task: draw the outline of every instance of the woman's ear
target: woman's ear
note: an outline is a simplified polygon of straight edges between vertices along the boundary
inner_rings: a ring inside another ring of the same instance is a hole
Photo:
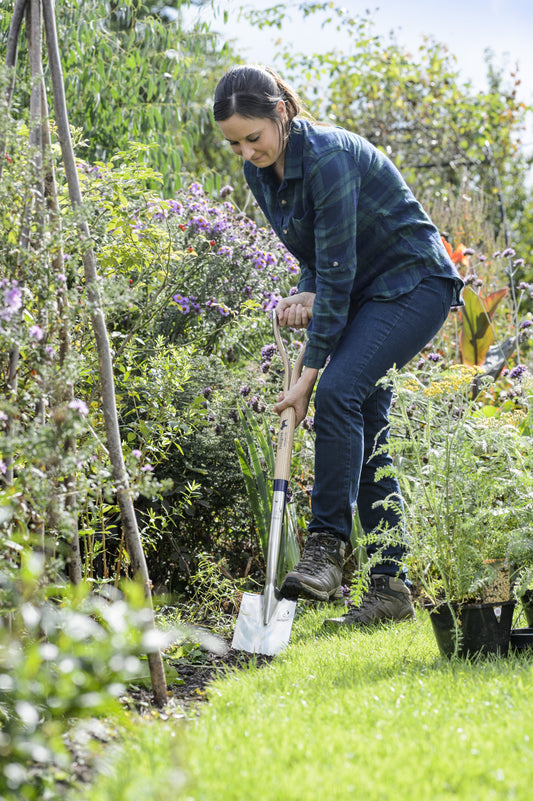
[[[277,112],[279,116],[284,121],[287,117],[287,112],[286,105],[284,101],[280,99],[277,104],[276,109]]]

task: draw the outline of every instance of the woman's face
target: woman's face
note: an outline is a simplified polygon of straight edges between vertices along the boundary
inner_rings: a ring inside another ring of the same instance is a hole
[[[230,144],[235,153],[260,168],[277,165],[282,165],[285,146],[282,137],[279,124],[269,118],[247,118],[234,114],[226,120],[217,122],[224,137]]]

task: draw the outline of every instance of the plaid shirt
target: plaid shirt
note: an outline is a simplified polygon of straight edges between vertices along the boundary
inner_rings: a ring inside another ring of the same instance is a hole
[[[368,299],[389,300],[412,290],[425,276],[438,275],[455,279],[454,305],[461,305],[460,294],[463,283],[444,248],[438,231],[413,195],[398,171],[389,159],[366,140],[341,128],[325,127],[299,119],[293,121],[284,161],[284,179],[280,185],[271,168],[258,168],[249,162],[244,162],[245,177],[257,201],[279,238],[299,261],[301,272],[298,289],[316,293],[312,319],[307,329],[308,341],[304,363],[310,367],[322,368],[340,338],[348,321],[359,306]]]

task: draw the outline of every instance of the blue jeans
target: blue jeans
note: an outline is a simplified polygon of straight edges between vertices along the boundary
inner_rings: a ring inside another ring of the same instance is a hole
[[[376,442],[383,444],[387,442],[392,389],[376,383],[393,367],[401,368],[428,344],[446,320],[451,305],[453,281],[435,276],[424,279],[414,290],[391,301],[368,301],[359,308],[345,330],[318,382],[315,399],[315,478],[311,502],[313,516],[308,528],[309,532],[329,531],[348,543],[351,534],[353,511],[356,505],[363,530],[368,533],[394,528],[397,541],[383,546],[380,563],[372,568],[372,572],[404,576],[402,560],[407,548],[402,519],[402,504],[399,486],[395,477],[388,476],[375,480],[376,469],[393,464],[391,455],[383,452],[371,458]],[[381,502],[392,495],[395,503],[384,508]],[[380,547],[379,542],[367,547],[370,556]]]

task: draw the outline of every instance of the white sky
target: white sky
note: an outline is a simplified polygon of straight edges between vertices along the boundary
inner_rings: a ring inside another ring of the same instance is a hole
[[[524,102],[533,102],[533,0],[344,0],[337,3],[354,15],[364,15],[368,9],[374,19],[376,33],[386,36],[393,29],[399,43],[414,51],[421,44],[423,35],[429,35],[447,46],[456,57],[463,76],[471,80],[476,88],[485,89],[485,73],[484,50],[488,47],[494,52],[496,65],[513,68],[518,61],[522,83],[520,95]],[[280,32],[277,28],[253,29],[235,16],[241,3],[237,0],[218,0],[214,27],[223,32],[225,37],[235,39],[243,56],[250,60],[273,64],[277,39],[282,39],[285,45],[292,44],[295,50],[311,53],[342,45],[339,35],[320,28],[316,14],[304,22],[298,12],[298,2],[284,3],[291,9]],[[242,4],[257,9],[274,6],[278,0],[242,0]],[[229,22],[224,26],[222,11],[228,12]]]
[[[389,31],[394,31],[397,42],[415,54],[424,37],[429,35],[447,47],[457,60],[457,65],[464,80],[470,80],[477,91],[487,89],[484,53],[488,47],[494,54],[493,61],[496,67],[503,67],[505,77],[518,66],[518,76],[522,82],[518,89],[518,99],[533,106],[533,0],[343,0],[335,0],[335,5],[342,6],[352,15],[372,16],[375,34],[388,38]],[[280,45],[275,43],[281,39],[284,47],[292,46],[295,52],[320,53],[334,48],[343,49],[343,41],[332,25],[324,30],[320,25],[321,16],[313,15],[304,21],[298,10],[299,2],[285,0],[215,0],[215,13],[202,9],[201,16],[209,19],[214,29],[219,31],[227,39],[233,39],[244,61],[254,61],[280,68],[274,57]],[[241,5],[256,9],[269,8],[281,2],[290,9],[280,30],[276,28],[253,28],[237,16]],[[524,150],[529,153],[533,152],[533,114],[530,114],[528,127],[522,138]],[[224,23],[224,12],[229,19]]]

